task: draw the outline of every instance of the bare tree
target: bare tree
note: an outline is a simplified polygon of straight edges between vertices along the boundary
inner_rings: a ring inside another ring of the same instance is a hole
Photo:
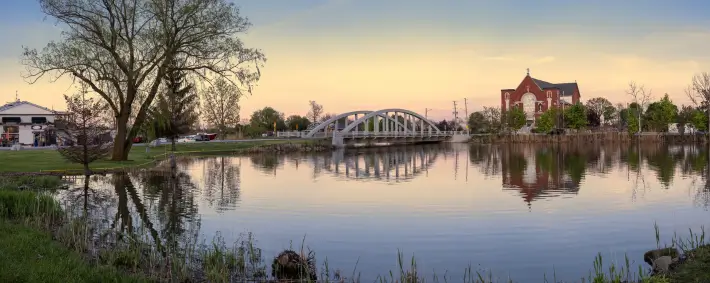
[[[631,96],[633,102],[637,104],[639,108],[637,112],[638,116],[638,121],[639,125],[638,130],[639,134],[642,130],[642,113],[652,98],[652,92],[646,90],[644,85],[639,86],[633,81],[629,82],[629,87],[626,92],[626,93]]]
[[[213,85],[203,92],[202,99],[202,113],[207,121],[218,129],[219,136],[223,138],[228,127],[236,127],[240,120],[240,110],[239,101],[242,95],[241,90],[224,79],[217,79]]]
[[[693,77],[691,85],[686,89],[686,93],[690,100],[698,107],[704,107],[707,113],[708,117],[708,129],[710,129],[710,74],[704,71],[703,73],[696,75]]]
[[[112,160],[126,160],[135,136],[146,119],[146,114],[158,91],[169,64],[174,59],[181,61],[179,70],[209,80],[219,77],[225,78],[243,91],[251,93],[253,85],[260,79],[259,67],[265,60],[265,56],[258,50],[247,48],[236,35],[247,31],[251,25],[234,4],[226,0],[86,0],[80,1],[58,0],[39,0],[42,12],[57,21],[63,29],[61,41],[48,43],[41,51],[24,46],[23,63],[28,69],[24,76],[31,84],[48,74],[55,74],[54,80],[66,75],[85,83],[106,101],[115,117],[116,131]]]
[[[325,114],[321,117],[319,122],[323,122],[332,118],[338,115],[334,113],[327,113]]]
[[[108,129],[103,122],[100,113],[108,110],[108,105],[99,100],[94,101],[94,98],[87,97],[87,87],[83,83],[81,90],[77,93],[70,96],[64,95],[67,105],[67,114],[62,119],[60,123],[62,127],[61,131],[70,145],[65,145],[59,144],[58,149],[59,153],[66,159],[72,162],[82,164],[85,176],[92,175],[88,164],[105,157],[111,152],[110,135]]]
[[[318,122],[318,118],[322,115],[323,111],[323,106],[314,101],[310,100],[312,101],[309,101],[310,109],[307,115],[307,118],[311,121],[309,122],[314,123]]]

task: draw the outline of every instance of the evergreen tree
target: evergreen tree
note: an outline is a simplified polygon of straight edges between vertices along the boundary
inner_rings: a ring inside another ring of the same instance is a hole
[[[164,78],[166,85],[165,91],[160,94],[151,112],[151,115],[153,119],[152,128],[156,137],[165,137],[171,139],[171,150],[176,151],[175,143],[176,139],[181,135],[189,133],[193,124],[197,121],[198,117],[196,107],[198,103],[196,95],[191,84],[185,82],[185,74],[175,67],[177,63],[173,61],[172,67],[166,74]]]

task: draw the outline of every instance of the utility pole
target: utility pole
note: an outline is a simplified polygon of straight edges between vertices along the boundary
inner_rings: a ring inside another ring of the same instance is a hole
[[[433,109],[428,108],[425,108],[425,117],[428,121],[428,111]]]
[[[458,123],[458,119],[457,102],[455,101],[453,101],[453,106],[454,122],[457,123]]]
[[[465,122],[467,126],[466,127],[466,131],[468,134],[470,130],[468,124],[469,115],[467,109],[467,98],[464,98],[464,107],[465,115],[464,122]]]

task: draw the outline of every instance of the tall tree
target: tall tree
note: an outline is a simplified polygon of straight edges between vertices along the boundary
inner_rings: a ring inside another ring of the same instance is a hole
[[[87,96],[87,87],[81,83],[81,90],[77,93],[70,96],[64,95],[67,106],[67,113],[60,122],[64,138],[69,140],[70,144],[58,146],[58,151],[63,157],[71,162],[82,164],[85,176],[91,175],[91,171],[89,165],[95,161],[105,157],[111,152],[110,135],[107,127],[102,123],[102,119],[99,113],[107,110],[107,105],[101,101]]]
[[[477,111],[479,112],[474,112],[469,115],[467,124],[470,132],[475,133],[483,133],[488,132],[490,131],[490,127],[482,111]]]
[[[710,123],[710,103],[710,73],[702,72],[702,73],[694,76],[691,84],[686,91],[687,95],[694,104],[699,108],[704,108],[707,116],[706,120]],[[709,124],[702,128],[708,129],[710,128],[710,124]],[[699,117],[696,117],[695,121],[699,121]]]
[[[520,129],[525,125],[526,121],[526,115],[522,108],[523,107],[512,107],[511,109],[505,112],[505,120],[507,124],[507,126],[511,128],[516,131]]]
[[[235,36],[246,31],[251,25],[234,4],[226,0],[159,1],[153,0],[87,0],[79,1],[57,0],[39,0],[42,12],[55,20],[63,29],[60,42],[50,42],[41,52],[24,46],[23,63],[27,68],[26,78],[33,84],[46,74],[57,74],[56,78],[66,75],[85,83],[106,101],[115,117],[116,131],[112,160],[126,160],[134,138],[146,119],[146,115],[158,92],[170,62],[175,58],[180,58],[185,63],[178,69],[192,73],[205,79],[220,77],[232,78],[227,81],[249,93],[260,77],[259,67],[265,60],[265,56],[258,50],[248,48]]]
[[[643,84],[639,86],[633,81],[629,82],[629,87],[626,92],[632,99],[632,101],[638,105],[637,111],[635,111],[636,117],[635,121],[638,122],[638,126],[637,130],[640,132],[642,129],[642,116],[644,111],[648,104],[652,99],[652,94],[650,90],[648,92]]]
[[[276,131],[282,131],[287,129],[283,114],[271,107],[263,107],[265,108],[255,111],[252,115],[250,121],[251,126],[268,130],[274,130],[274,126]]]
[[[605,98],[601,97],[597,97],[591,99],[587,101],[585,106],[588,112],[593,112],[599,118],[603,118],[605,122],[611,121],[613,118],[613,114],[615,113],[615,109],[613,105],[610,101]]]
[[[217,128],[219,136],[224,139],[227,129],[238,125],[240,118],[240,110],[239,101],[242,95],[241,89],[230,83],[225,79],[217,79],[207,90],[203,92],[202,99],[202,113],[207,121]]]
[[[198,118],[196,111],[196,106],[199,102],[196,94],[193,89],[193,85],[185,83],[185,77],[184,72],[175,67],[171,67],[164,77],[165,81],[165,91],[160,94],[154,106],[150,111],[150,115],[153,121],[153,128],[157,137],[168,137],[171,141],[171,150],[176,151],[176,139],[181,135],[189,133]],[[173,61],[172,66],[178,63]]]
[[[308,119],[312,122],[317,122],[323,113],[323,106],[314,101],[310,100],[309,103],[310,108],[308,113],[307,115]]]
[[[499,133],[502,129],[502,121],[501,112],[499,107],[486,107],[484,106],[483,114],[490,128],[490,132],[493,133]]]
[[[668,124],[676,120],[678,114],[678,110],[677,106],[673,104],[669,98],[668,94],[664,94],[666,95],[659,101],[650,104],[644,116],[649,128],[658,131],[668,131]]]
[[[680,133],[683,134],[686,132],[686,126],[690,124],[692,120],[694,113],[697,110],[691,106],[687,105],[683,105],[678,113],[676,120]]]
[[[585,128],[588,124],[588,119],[585,107],[581,103],[577,103],[566,109],[564,115],[566,125],[570,128],[579,130]]]
[[[556,119],[557,121],[558,112],[557,108],[553,107],[544,112],[538,119],[536,122],[536,127],[539,132],[546,133],[550,132],[554,127],[555,125]]]
[[[311,123],[308,118],[302,116],[296,115],[292,115],[287,118],[285,122],[289,130],[303,130],[307,128],[310,124]]]

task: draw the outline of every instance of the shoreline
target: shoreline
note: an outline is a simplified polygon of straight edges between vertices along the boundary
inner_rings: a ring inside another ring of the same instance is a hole
[[[470,144],[553,144],[576,143],[605,143],[618,144],[635,143],[639,142],[644,143],[692,144],[707,144],[710,139],[706,135],[684,134],[677,134],[646,132],[640,134],[640,135],[623,132],[584,132],[580,133],[571,133],[558,135],[540,134],[536,133],[524,134],[472,134],[468,142]]]
[[[130,153],[128,161],[115,161],[103,160],[92,163],[90,167],[93,173],[99,175],[154,167],[159,163],[167,159],[171,152],[178,156],[206,156],[220,154],[228,154],[232,155],[268,153],[313,152],[328,152],[333,148],[319,141],[307,140],[285,140],[247,140],[239,142],[218,142],[182,144],[178,144],[177,151],[173,152],[168,151],[170,144],[153,147],[133,147]],[[0,176],[49,176],[84,175],[80,165],[68,162],[62,158],[56,150],[21,150],[19,151],[0,151],[0,159],[21,166],[0,166]]]

